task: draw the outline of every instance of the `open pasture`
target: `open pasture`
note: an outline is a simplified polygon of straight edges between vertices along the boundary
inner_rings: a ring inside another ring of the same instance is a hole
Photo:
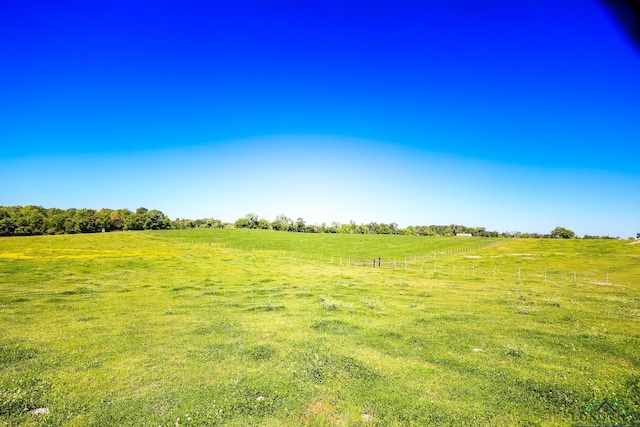
[[[0,244],[0,421],[8,425],[172,425],[583,425],[579,417],[594,400],[616,402],[630,415],[640,410],[640,245],[614,240],[514,240],[365,235],[312,235],[251,230],[197,230],[3,238]],[[388,261],[380,267],[348,263],[348,259]],[[623,424],[612,417],[608,425]]]

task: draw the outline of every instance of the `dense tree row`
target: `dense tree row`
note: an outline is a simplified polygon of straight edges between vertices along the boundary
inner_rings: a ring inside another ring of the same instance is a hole
[[[483,227],[469,227],[454,224],[446,225],[412,226],[401,228],[395,223],[380,223],[356,224],[353,220],[346,224],[335,222],[330,224],[312,225],[306,224],[303,218],[292,219],[284,215],[278,215],[272,222],[251,213],[233,223],[227,223],[215,218],[195,219],[178,219],[171,221],[165,214],[158,210],[149,210],[142,207],[133,212],[127,209],[102,209],[97,211],[92,209],[70,209],[46,208],[31,205],[23,206],[0,207],[0,236],[78,233],[89,233],[105,231],[209,228],[242,228],[311,233],[376,234],[390,234],[424,236],[452,236],[463,234],[479,237],[553,238],[577,239],[575,232],[562,227],[557,227],[548,234],[488,231]],[[584,239],[606,239],[611,237],[586,235]],[[640,240],[640,232],[636,237]]]
[[[279,231],[316,233],[372,234],[391,234],[425,236],[452,236],[466,234],[476,237],[507,237],[530,238],[576,238],[575,232],[562,227],[558,227],[548,234],[512,232],[505,232],[489,231],[482,227],[469,227],[454,224],[446,225],[412,226],[401,228],[395,223],[386,224],[373,222],[359,225],[352,221],[347,224],[342,224],[334,222],[329,225],[325,223],[318,225],[307,225],[303,219],[299,217],[296,221],[283,215],[278,215],[273,222],[259,218],[256,214],[251,213],[236,221],[233,226],[237,228],[271,229]],[[585,238],[608,238],[597,236],[585,236]]]
[[[127,209],[102,209],[97,211],[93,209],[70,209],[46,208],[31,205],[25,206],[0,207],[0,235],[7,236],[77,233],[89,233],[107,231],[162,229],[171,228],[171,222],[165,214],[158,210],[149,210],[143,207],[139,208],[134,212]]]
[[[393,234],[427,236],[451,236],[462,233],[485,237],[499,237],[500,233],[493,231],[488,231],[482,227],[477,228],[455,225],[441,226],[437,225],[425,226],[410,226],[400,229],[396,223],[389,224],[372,222],[367,224],[358,224],[352,221],[346,224],[334,222],[329,225],[325,223],[318,225],[307,225],[302,217],[294,220],[283,215],[278,215],[272,223],[265,219],[261,219],[256,215],[251,213],[233,223],[235,228],[270,229],[280,231],[315,233],[369,234]]]
[[[183,229],[206,228],[233,228],[233,224],[221,221],[221,220],[212,218],[196,219],[197,220],[185,219],[181,219],[179,218],[171,222],[171,228],[176,229]]]

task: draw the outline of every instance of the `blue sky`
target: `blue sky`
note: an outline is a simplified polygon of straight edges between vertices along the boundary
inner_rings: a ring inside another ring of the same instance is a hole
[[[213,217],[232,222],[250,212],[271,220],[280,213],[309,222],[397,222],[400,226],[456,223],[502,231],[548,232],[560,225],[579,233],[630,237],[640,231],[640,53],[600,3],[586,0],[502,2],[442,1],[356,2],[347,0],[300,3],[291,1],[183,2],[52,2],[8,1],[0,19],[0,205],[40,205],[48,207],[158,208],[173,218]]]

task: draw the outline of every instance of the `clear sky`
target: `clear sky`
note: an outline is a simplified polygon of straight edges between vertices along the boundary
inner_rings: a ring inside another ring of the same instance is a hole
[[[548,232],[560,225],[578,233],[630,237],[640,231],[640,53],[601,4],[592,0],[332,1],[47,1],[7,0],[0,14],[0,205],[39,205],[48,207],[160,209],[173,219],[213,217],[232,222],[250,212],[273,221],[278,213],[310,222],[397,222],[400,226],[460,223],[499,231]]]

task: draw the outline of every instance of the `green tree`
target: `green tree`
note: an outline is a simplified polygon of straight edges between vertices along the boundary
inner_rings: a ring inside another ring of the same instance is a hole
[[[81,233],[92,233],[98,231],[98,223],[97,219],[95,215],[96,211],[92,209],[80,209],[75,212],[75,214],[73,218],[75,223],[75,231]]]
[[[109,212],[109,218],[112,230],[116,230],[121,231],[124,229],[124,219],[120,210],[113,210]]]
[[[245,217],[247,221],[247,228],[249,228],[254,229],[258,227],[259,218],[257,214],[252,213],[248,213]]]
[[[283,226],[282,222],[278,221],[279,220],[274,220],[271,224],[272,229],[278,231],[282,231]]]
[[[48,219],[45,215],[46,211],[43,207],[29,205],[23,208],[18,212],[16,224],[16,234],[27,235],[37,235],[45,233],[48,228]]]
[[[249,228],[249,223],[247,218],[245,217],[239,219],[234,223],[235,228]]]
[[[101,231],[103,229],[106,231],[111,231],[113,226],[111,219],[111,210],[103,208],[95,214],[97,226],[99,227],[97,231]]]
[[[125,218],[125,229],[130,230],[143,230],[144,228],[144,216],[137,213],[133,213]]]
[[[129,229],[127,225],[128,218],[134,214],[132,211],[126,208],[123,208],[118,210],[118,213],[119,211],[122,222],[122,230],[127,230]]]
[[[340,224],[339,222],[333,221],[330,226],[325,227],[325,231],[328,233],[332,233],[334,234],[339,232]]]
[[[175,229],[191,229],[196,228],[197,224],[197,222],[190,219],[181,219],[177,218],[176,220],[172,222],[172,228]]]
[[[575,233],[572,231],[562,227],[556,227],[549,235],[553,238],[557,238],[572,239],[576,237]]]
[[[144,213],[142,216],[143,228],[147,230],[169,229],[171,225],[170,219],[162,212],[158,210],[154,209]]]
[[[293,223],[291,219],[286,216],[281,214],[277,216],[271,224],[271,225],[274,230],[283,231],[289,231]]]
[[[341,233],[348,234],[355,234],[357,229],[357,227],[356,223],[352,220],[347,224],[342,224],[339,229],[340,234]]]
[[[67,221],[68,219],[66,215],[61,213],[62,214],[56,214],[50,217],[50,233],[55,234],[62,234],[67,232]]]
[[[394,222],[388,225],[390,229],[392,234],[398,234],[398,224]]]
[[[5,207],[0,207],[0,235],[7,236],[13,235],[15,231],[16,225],[14,216],[14,212],[9,208]]]

